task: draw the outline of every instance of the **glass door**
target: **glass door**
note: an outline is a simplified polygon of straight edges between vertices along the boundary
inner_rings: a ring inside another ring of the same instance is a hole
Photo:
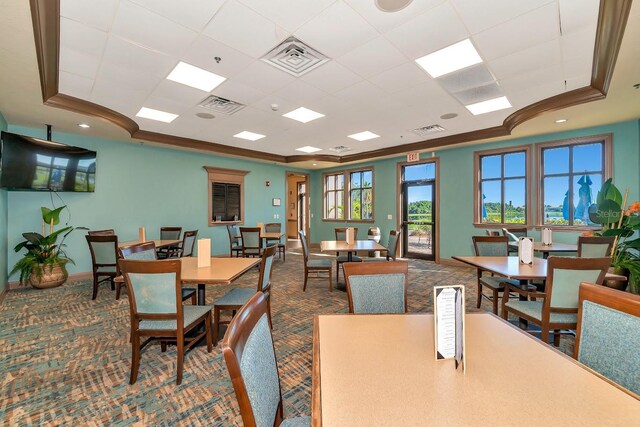
[[[434,260],[436,251],[436,224],[435,171],[435,163],[424,163],[423,164],[403,166],[401,191],[402,203],[402,227],[403,257],[427,259]]]
[[[298,230],[305,230],[307,229],[306,225],[307,221],[306,216],[306,205],[307,207],[306,198],[306,186],[305,182],[298,182],[297,187],[298,201],[297,206],[298,210],[297,214],[298,220]]]

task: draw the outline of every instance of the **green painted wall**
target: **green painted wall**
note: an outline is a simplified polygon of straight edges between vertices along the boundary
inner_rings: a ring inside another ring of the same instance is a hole
[[[630,188],[629,200],[634,201],[639,199],[640,181],[639,167],[640,163],[640,120],[634,120],[625,122],[595,127],[524,138],[519,138],[495,143],[440,150],[435,153],[440,159],[440,258],[449,258],[455,255],[472,255],[471,235],[484,234],[484,229],[473,227],[473,151],[502,147],[506,147],[609,133],[613,133],[614,167],[614,181],[620,189]],[[374,201],[374,213],[375,225],[381,228],[383,236],[398,223],[396,216],[396,204],[397,188],[396,167],[398,162],[404,162],[406,157],[370,162],[313,172],[311,189],[312,211],[312,240],[316,242],[334,238],[334,228],[345,223],[322,222],[322,172],[365,166],[373,166],[375,170]],[[560,242],[575,242],[579,233],[561,232],[554,232],[554,240]],[[392,222],[386,219],[389,212],[394,215]],[[531,231],[532,235],[539,239],[539,232]],[[423,157],[427,157],[431,153],[424,153]],[[534,156],[533,165],[537,162]],[[534,207],[536,202],[534,193]]]
[[[7,239],[8,235],[8,192],[4,189],[0,189],[0,293],[4,290],[6,286],[8,277],[8,243]],[[0,111],[0,130],[7,130],[7,122]]]
[[[285,205],[272,207],[272,198],[285,199],[285,170],[293,170],[277,165],[226,158],[194,152],[187,152],[139,144],[94,138],[73,134],[53,133],[53,140],[94,150],[98,152],[95,193],[59,193],[71,210],[71,224],[92,229],[114,228],[120,240],[132,240],[138,238],[138,227],[145,226],[147,238],[159,238],[160,226],[182,226],[183,230],[198,229],[200,238],[212,238],[212,254],[228,253],[228,236],[225,226],[211,227],[207,226],[208,206],[207,174],[203,165],[251,171],[245,178],[245,224],[254,225],[258,222],[274,222],[274,214],[279,215],[279,221],[285,224]],[[8,196],[8,235],[3,240],[11,247],[18,243],[22,232],[40,229],[40,206],[51,206],[52,193],[9,191]],[[67,239],[69,256],[77,263],[69,267],[70,273],[91,271],[89,250],[82,231],[76,231]],[[9,131],[42,138],[45,130],[20,127],[9,125]],[[12,252],[7,257],[10,267],[17,261],[18,256]],[[63,204],[53,195],[56,206]],[[267,188],[264,181],[270,181],[271,185]]]

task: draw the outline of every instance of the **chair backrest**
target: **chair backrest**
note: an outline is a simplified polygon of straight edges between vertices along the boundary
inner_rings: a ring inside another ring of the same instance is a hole
[[[260,231],[262,230],[258,227],[240,227],[240,232],[242,240],[242,245],[243,249],[259,249],[261,244]]]
[[[305,265],[309,258],[309,254],[308,245],[305,234],[302,230],[299,230],[298,233],[302,247]]]
[[[132,328],[137,328],[140,320],[148,319],[159,320],[176,320],[177,329],[180,334],[183,329],[182,287],[180,278],[181,274],[181,260],[139,260],[123,259],[118,262],[125,280],[129,298],[132,323]]]
[[[404,261],[391,261],[389,262],[376,263],[348,262],[343,264],[346,281],[350,313],[406,313],[408,263]]]
[[[337,227],[339,228],[335,228],[335,240],[338,241],[345,241],[346,239],[346,228],[344,227]],[[354,239],[357,240],[358,232],[358,228],[354,226]]]
[[[517,242],[520,237],[526,237],[527,235],[527,228],[525,227],[516,227],[512,228],[502,228],[503,235],[508,237],[510,241],[514,241]]]
[[[270,292],[271,284],[271,275],[273,267],[273,262],[275,255],[277,251],[277,245],[273,244],[275,245],[268,246],[263,252],[262,258],[260,264],[260,268],[258,284],[257,291],[267,294]]]
[[[238,237],[240,234],[238,226],[235,224],[231,225],[227,225],[227,229],[229,237],[230,256],[234,255],[233,254],[233,247],[239,245],[239,237]]]
[[[160,232],[160,239],[163,240],[179,240],[181,235],[182,229],[181,227],[161,227]]]
[[[114,235],[115,233],[114,229],[105,229],[103,230],[96,230],[88,231],[88,235],[92,236],[97,235]]]
[[[183,235],[183,239],[181,257],[191,257],[193,254],[193,250],[197,236],[199,230],[191,230],[189,231],[185,231]]]
[[[581,283],[579,293],[579,301],[578,322],[574,350],[574,356],[577,360],[606,377],[635,393],[640,395],[640,359],[637,355],[640,344],[640,296],[594,284]]]
[[[508,256],[508,246],[509,240],[507,236],[472,236],[472,240],[474,245],[475,256]]]
[[[155,244],[152,240],[148,242],[125,247],[118,250],[122,259],[140,260],[157,260],[157,256]]]
[[[399,230],[390,230],[389,237],[387,245],[387,259],[391,259],[395,261],[397,257],[397,253],[399,242]]]
[[[577,255],[578,257],[597,258],[611,256],[611,251],[615,238],[614,236],[605,236],[601,237],[591,236],[578,236],[578,248]]]
[[[585,282],[602,284],[607,271],[611,263],[611,259],[607,257],[603,258],[591,258],[557,257],[551,256],[547,261],[547,276],[545,288],[546,296],[544,300],[543,311],[543,317],[553,312],[563,312],[576,313],[578,308],[578,300],[579,286],[581,282]]]
[[[100,266],[116,266],[117,264],[118,239],[116,235],[85,235],[90,249],[93,267],[96,268]]]
[[[271,332],[268,320],[266,296],[259,291],[249,299],[233,318],[222,341],[222,350],[227,367],[237,398],[244,426],[248,427],[279,426],[283,417],[281,389],[277,363]]]
[[[484,231],[486,231],[486,235],[489,236],[499,236],[501,235],[499,230],[490,230],[488,229]]]
[[[264,231],[267,232],[281,232],[281,227],[282,227],[281,223],[268,223],[264,224]]]

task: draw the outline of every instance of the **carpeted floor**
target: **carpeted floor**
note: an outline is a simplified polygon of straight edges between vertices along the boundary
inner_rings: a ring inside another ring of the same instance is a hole
[[[175,385],[175,346],[162,354],[158,344],[149,345],[142,353],[138,382],[134,385],[128,385],[131,351],[129,341],[129,306],[126,296],[118,301],[107,285],[103,285],[96,301],[91,300],[91,285],[89,281],[71,281],[59,288],[48,290],[25,289],[9,292],[0,308],[0,420],[9,425],[196,425],[219,426],[242,425],[235,397],[219,347],[209,354],[204,347],[196,348],[185,356],[184,378],[180,386]],[[328,292],[327,280],[311,280],[306,292],[302,292],[302,257],[290,251],[286,263],[277,260],[273,273],[272,311],[274,326],[273,332],[280,373],[285,415],[310,415],[313,315],[318,314],[348,312],[346,293],[340,291]],[[408,312],[432,312],[432,286],[464,283],[467,287],[467,310],[475,310],[475,270],[438,265],[427,261],[411,260],[410,265],[410,281],[408,293]],[[257,269],[246,274],[230,287],[207,287],[207,299],[210,303],[233,287],[256,287]],[[574,339],[562,339],[561,349],[570,354]],[[481,309],[490,310],[490,304],[485,301]]]

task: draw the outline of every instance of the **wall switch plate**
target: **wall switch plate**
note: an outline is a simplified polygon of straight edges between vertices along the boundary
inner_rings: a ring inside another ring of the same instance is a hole
[[[277,214],[274,214],[273,217],[275,219],[277,219]]]
[[[387,217],[388,220],[392,220],[393,219],[393,215],[392,214],[388,214]]]

